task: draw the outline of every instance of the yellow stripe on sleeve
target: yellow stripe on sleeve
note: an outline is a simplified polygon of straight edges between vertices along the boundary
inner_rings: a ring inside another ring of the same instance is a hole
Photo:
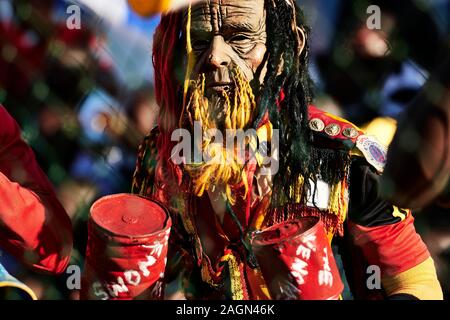
[[[443,293],[439,282],[437,278],[434,262],[431,257],[418,265],[406,271],[394,276],[387,276],[382,279],[382,284],[388,296],[396,294],[409,294],[421,300],[443,300]]]

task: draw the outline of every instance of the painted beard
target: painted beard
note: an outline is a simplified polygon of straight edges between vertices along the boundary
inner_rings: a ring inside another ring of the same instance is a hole
[[[211,129],[218,129],[224,132],[226,130],[246,130],[252,119],[252,114],[256,107],[255,98],[250,84],[244,77],[241,71],[237,68],[232,75],[232,84],[220,86],[205,86],[205,75],[201,73],[196,81],[191,81],[189,88],[190,98],[186,108],[187,113],[191,126],[194,121],[200,122],[204,130]]]
[[[225,138],[230,135],[236,136],[237,132],[246,130],[253,119],[252,115],[256,107],[255,97],[249,83],[238,69],[233,74],[233,85],[219,87],[205,88],[205,77],[202,73],[196,81],[191,81],[189,91],[189,100],[186,107],[186,115],[189,122],[188,126],[192,129],[195,122],[199,123],[202,129],[203,137],[201,149],[208,159],[215,159],[211,161],[205,161],[195,164],[186,164],[184,168],[188,173],[193,183],[195,194],[200,197],[205,191],[210,190],[217,185],[224,185],[227,197],[232,205],[236,201],[231,191],[231,186],[243,183],[246,197],[248,189],[248,182],[244,169],[246,161],[239,156],[238,148],[244,147],[235,145],[231,147],[223,144],[229,139],[218,142],[206,133],[211,129],[219,130]]]

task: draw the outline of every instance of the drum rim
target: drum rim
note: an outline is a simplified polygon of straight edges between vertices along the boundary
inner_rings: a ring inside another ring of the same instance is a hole
[[[96,200],[91,206],[89,213],[89,221],[95,229],[103,231],[103,235],[110,236],[117,238],[134,239],[142,239],[151,237],[155,237],[168,230],[171,228],[172,224],[170,213],[167,207],[160,202],[152,198],[130,193],[120,193],[116,194],[104,196]],[[100,203],[100,201],[103,201],[114,198],[122,197],[123,196],[129,196],[138,197],[154,203],[158,205],[165,212],[166,216],[163,225],[161,229],[154,232],[140,235],[127,235],[113,232],[98,224],[92,217],[92,211],[94,207]]]
[[[308,217],[303,217],[294,219],[290,219],[273,225],[267,228],[257,231],[253,231],[251,239],[251,243],[253,247],[260,247],[271,246],[278,243],[282,243],[288,241],[292,241],[296,239],[301,236],[306,236],[313,232],[315,228],[321,224],[321,218],[314,216],[310,216]],[[267,230],[274,229],[278,226],[290,222],[297,222],[306,219],[311,220],[315,220],[315,223],[308,229],[302,233],[298,234],[294,234],[281,240],[279,239],[275,239],[262,243],[255,238],[260,235]]]

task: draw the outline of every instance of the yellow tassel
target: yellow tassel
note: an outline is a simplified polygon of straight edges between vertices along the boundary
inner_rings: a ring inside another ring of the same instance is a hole
[[[188,60],[187,68],[185,76],[184,84],[183,97],[183,104],[182,109],[181,116],[179,120],[179,127],[182,128],[182,121],[186,106],[186,100],[191,74],[195,64],[195,58],[193,52],[191,41],[191,3],[189,3],[188,10],[186,28],[186,49]]]

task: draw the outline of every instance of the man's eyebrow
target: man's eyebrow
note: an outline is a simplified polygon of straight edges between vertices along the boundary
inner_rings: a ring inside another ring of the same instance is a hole
[[[200,22],[196,22],[198,23],[193,23],[191,26],[191,32],[193,35],[204,36],[208,35],[212,33],[212,28],[210,24],[208,23]]]
[[[246,31],[255,32],[260,30],[261,29],[261,25],[256,25],[249,23],[245,21],[231,21],[229,20],[224,23],[223,23],[221,27],[222,31]]]

